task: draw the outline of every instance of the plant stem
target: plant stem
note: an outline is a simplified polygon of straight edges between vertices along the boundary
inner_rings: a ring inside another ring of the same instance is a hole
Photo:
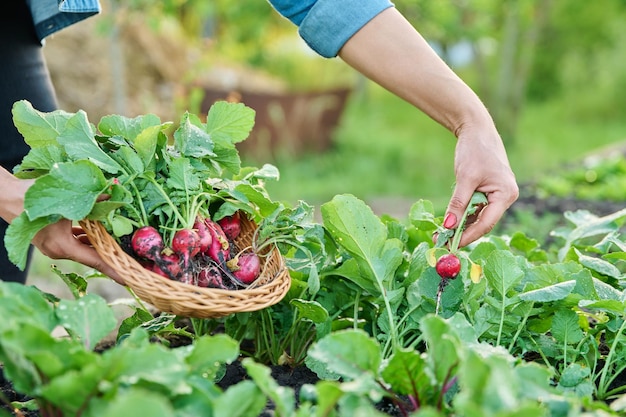
[[[500,318],[498,334],[496,344],[496,346],[500,346],[501,338],[503,330],[503,327],[505,315],[505,305],[506,297],[503,293],[502,297],[502,301],[501,314]]]
[[[465,211],[458,226],[455,231],[452,242],[450,248],[450,252],[454,253],[458,250],[459,244],[463,230],[469,211],[470,206],[469,208],[468,206],[468,210]]]
[[[509,345],[508,351],[511,352],[513,348],[516,341],[525,325],[526,322],[534,305],[534,302],[531,302],[531,305],[524,317],[522,321],[518,327],[517,331],[511,341]]]
[[[362,292],[358,291],[355,297],[355,300],[353,312],[353,320],[354,322],[353,327],[356,331],[358,328],[358,316],[359,304],[359,300],[361,293]]]
[[[533,343],[537,349],[537,353],[541,356],[547,368],[548,368],[554,371],[554,367],[553,367],[548,359],[545,355],[536,341],[532,336],[529,336],[529,338]]]
[[[149,314],[149,309],[147,308],[143,302],[135,293],[130,287],[126,287],[126,289],[131,295],[137,303],[142,310],[148,312]]]
[[[607,377],[609,368],[613,365],[613,357],[616,353],[617,346],[621,339],[622,334],[626,328],[626,320],[622,319],[622,323],[614,339],[602,370],[600,374],[600,380],[598,384],[599,388],[598,397],[603,398],[607,395],[606,391],[607,383]]]
[[[453,240],[451,244],[450,251],[453,253],[458,250],[459,244],[464,228],[467,218],[470,213],[475,213],[477,208],[480,203],[476,203],[475,198],[482,193],[478,192],[474,192],[473,196],[464,212],[460,222],[455,230]],[[486,198],[483,194],[483,197],[486,202]]]
[[[147,176],[146,179],[154,185],[159,192],[163,197],[172,210],[178,220],[182,225],[186,225],[188,223],[179,211],[175,204],[171,200],[168,195],[157,181],[153,178]]]
[[[134,181],[130,181],[130,185],[132,189],[141,211],[141,221],[143,225],[147,225],[148,223],[148,218],[140,193],[135,184]],[[130,206],[133,207],[134,210],[134,206]]]
[[[454,368],[456,368],[457,364],[456,362],[454,365],[449,368],[443,381],[442,382],[442,386],[439,392],[437,402],[437,408],[440,412],[443,407],[443,398],[446,393],[454,383],[456,381],[456,377],[452,377],[452,373]]]
[[[396,352],[399,348],[399,343],[397,334],[397,330],[396,326],[394,322],[393,313],[389,299],[387,296],[387,292],[383,284],[382,279],[379,278],[375,271],[374,265],[369,264],[370,269],[374,275],[381,294],[382,299],[383,299],[388,318],[390,329],[390,336],[392,343],[392,351]]]

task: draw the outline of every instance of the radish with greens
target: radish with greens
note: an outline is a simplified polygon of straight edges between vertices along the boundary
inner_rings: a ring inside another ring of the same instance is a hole
[[[230,259],[230,244],[228,238],[219,224],[210,219],[206,219],[205,222],[208,228],[212,238],[211,244],[205,253],[207,255],[216,262],[220,264]]]
[[[461,264],[459,259],[454,253],[449,253],[444,255],[439,258],[436,264],[436,270],[439,275],[442,279],[452,279],[456,278],[459,273],[461,268]]]
[[[200,239],[200,253],[205,253],[210,246],[212,241],[212,237],[208,227],[206,223],[206,219],[200,216],[197,216],[195,221],[193,225],[193,228],[197,233]]]
[[[235,277],[241,282],[248,285],[255,281],[258,277],[260,273],[260,260],[258,255],[253,252],[246,252],[238,255],[230,261],[227,264]]]
[[[155,262],[160,259],[161,253],[164,247],[162,236],[157,229],[151,226],[143,226],[135,231],[132,237],[131,246],[133,250],[138,256]]]
[[[182,273],[182,268],[180,256],[171,249],[166,247],[162,252],[161,258],[153,265],[152,271],[173,280],[180,280]]]
[[[193,269],[191,261],[200,251],[201,244],[201,240],[197,232],[192,229],[181,229],[176,232],[172,240],[172,250],[180,257],[181,261],[182,273],[181,280],[182,282],[191,283],[193,279],[192,272],[193,274]]]
[[[204,287],[226,289],[226,287],[223,282],[223,278],[220,270],[216,265],[211,263],[207,266],[202,268],[198,274],[197,283],[198,287]]]
[[[232,216],[227,216],[219,220],[218,223],[221,227],[228,239],[232,241],[238,237],[241,231],[241,221],[239,212],[235,212]]]

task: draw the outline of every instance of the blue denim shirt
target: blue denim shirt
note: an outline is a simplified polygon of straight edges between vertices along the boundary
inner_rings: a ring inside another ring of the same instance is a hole
[[[26,0],[30,8],[37,35],[41,42],[48,36],[62,29],[88,17],[100,12],[101,8],[98,0]]]
[[[299,27],[299,34],[312,49],[324,57],[335,57],[341,48],[354,34],[379,13],[393,5],[390,0],[269,0],[275,9],[281,14]]]
[[[345,42],[374,17],[384,10],[393,6],[390,0],[268,0],[277,11],[299,27],[299,34],[312,49],[324,57],[335,57]],[[98,0],[27,0],[32,12],[37,34],[40,40],[74,23],[100,12],[101,8]]]

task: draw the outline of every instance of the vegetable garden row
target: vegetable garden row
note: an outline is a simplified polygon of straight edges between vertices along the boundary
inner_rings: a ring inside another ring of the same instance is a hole
[[[156,252],[149,250],[137,258],[152,270],[180,229],[198,231],[198,217],[219,224],[243,216],[258,225],[250,246],[219,254],[187,244],[175,264],[183,268],[158,277],[165,281],[180,281],[192,291],[212,290],[199,285],[201,270],[218,268],[220,282],[238,283],[225,292],[247,291],[254,283],[236,275],[241,266],[226,267],[228,261],[253,252],[262,266],[271,247],[281,252],[292,283],[284,298],[266,308],[214,317],[182,317],[170,312],[154,311],[138,296],[129,305],[133,313],[118,326],[113,306],[88,290],[88,278],[53,269],[71,290],[75,299],[59,299],[32,287],[0,282],[0,363],[16,391],[28,395],[29,402],[12,402],[4,394],[0,399],[16,416],[33,410],[42,416],[114,416],[143,414],[153,416],[260,416],[270,408],[275,416],[596,416],[623,415],[626,411],[626,244],[621,235],[626,209],[601,217],[585,211],[563,213],[568,225],[552,231],[553,242],[546,246],[520,231],[507,235],[493,234],[466,248],[457,248],[458,236],[445,230],[430,201],[416,201],[404,220],[375,215],[365,203],[352,195],[338,195],[320,207],[321,220],[315,220],[314,208],[303,201],[293,206],[272,200],[265,190],[264,181],[279,179],[276,167],[241,167],[235,144],[248,136],[255,114],[241,104],[219,103],[210,109],[206,122],[186,113],[176,128],[149,115],[133,119],[109,115],[94,127],[83,113],[40,113],[24,101],[14,107],[14,120],[32,149],[16,174],[37,179],[27,198],[25,212],[6,237],[15,263],[23,261],[23,238],[58,218],[100,221],[127,252],[134,231],[148,225],[160,232]],[[295,369],[307,367],[318,379],[295,389],[281,385],[269,372],[276,364]],[[248,377],[224,389],[219,384],[231,363],[241,361]],[[467,215],[485,202],[477,193]],[[63,338],[52,334],[59,327],[68,334]],[[232,239],[211,238],[228,246]],[[113,333],[115,344],[102,345]]]

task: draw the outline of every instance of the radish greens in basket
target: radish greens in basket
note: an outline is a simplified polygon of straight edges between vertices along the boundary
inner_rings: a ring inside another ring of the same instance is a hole
[[[20,178],[34,178],[35,182],[26,192],[24,212],[10,224],[5,240],[10,259],[20,268],[24,269],[29,243],[39,230],[63,218],[75,221],[88,219],[101,222],[126,252],[134,256],[144,267],[168,278],[199,286],[236,289],[250,285],[258,274],[260,249],[267,244],[289,241],[304,250],[291,228],[285,236],[275,236],[282,231],[273,226],[263,241],[236,252],[232,244],[238,232],[238,223],[242,215],[262,226],[264,218],[276,218],[282,213],[294,213],[270,198],[264,187],[264,181],[278,179],[278,169],[266,163],[262,168],[242,167],[236,144],[246,139],[254,124],[255,111],[241,103],[216,102],[210,109],[205,122],[195,115],[185,112],[177,126],[150,114],[131,118],[118,115],[104,116],[97,125],[92,124],[84,111],[71,113],[60,110],[47,113],[38,111],[27,101],[18,101],[13,106],[14,123],[31,149],[13,173]]]

